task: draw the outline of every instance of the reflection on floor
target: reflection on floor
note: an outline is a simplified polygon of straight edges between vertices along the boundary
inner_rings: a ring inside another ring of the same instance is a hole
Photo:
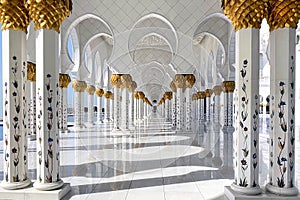
[[[92,128],[76,131],[71,128],[71,132],[61,134],[61,174],[64,181],[71,184],[72,190],[64,199],[103,199],[108,200],[113,199],[123,200],[139,199],[164,200],[187,199],[224,199],[224,186],[232,184],[233,178],[233,139],[232,134],[223,133],[216,124],[208,124],[203,127],[205,131],[195,128],[193,132],[177,133],[171,130],[171,125],[157,116],[152,115],[138,126],[135,131],[111,132],[113,124],[100,124]],[[261,157],[260,168],[260,184],[265,185],[267,181],[268,159],[267,131],[266,120],[261,118],[260,153]],[[36,180],[35,163],[35,142],[29,142],[30,178]],[[296,176],[296,185],[300,180],[300,167],[297,167]],[[296,152],[299,153],[299,128],[298,130],[297,141]],[[3,166],[0,165],[0,178],[3,178]],[[296,155],[296,165],[300,166],[298,153]],[[1,157],[3,153],[1,143],[0,150]]]

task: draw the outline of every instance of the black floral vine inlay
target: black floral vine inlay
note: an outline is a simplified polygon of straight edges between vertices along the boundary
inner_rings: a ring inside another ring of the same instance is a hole
[[[278,177],[277,178],[277,183],[278,187],[284,187],[285,185],[285,183],[284,176],[286,172],[287,158],[283,156],[282,156],[284,148],[285,148],[286,144],[286,140],[287,124],[285,117],[285,110],[286,102],[283,100],[285,92],[285,83],[281,81],[279,84],[280,99],[278,105],[279,110],[278,114],[279,120],[279,124],[283,133],[283,135],[281,138],[280,136],[277,138],[278,140],[279,153],[277,157],[277,166],[279,167],[280,175],[282,176]]]
[[[54,117],[53,110],[53,89],[51,89],[51,77],[53,77],[49,74],[47,74],[46,77],[47,81],[45,85],[47,93],[47,100],[48,104],[47,113],[47,126],[46,124],[48,135],[48,151],[46,152],[47,156],[45,162],[45,166],[48,170],[48,174],[46,176],[46,181],[47,183],[51,183],[53,178],[52,179],[53,165],[53,143],[54,141],[52,137],[51,136],[51,131],[53,127],[53,121]]]
[[[246,82],[245,78],[247,74],[247,69],[248,61],[244,59],[242,69],[240,70],[240,74],[242,79],[242,83],[241,88],[243,92],[242,91],[241,98],[241,105],[240,120],[239,124],[240,128],[240,133],[242,134],[243,138],[242,156],[241,164],[241,168],[242,176],[239,181],[239,186],[246,187],[248,186],[248,181],[245,173],[248,169],[248,165],[247,161],[246,161],[249,155],[249,148],[247,140],[248,140],[249,129],[247,125],[246,126],[246,121],[248,118],[248,107],[249,99],[246,88],[247,90]]]
[[[20,148],[21,148],[20,144],[20,140],[22,136],[20,134],[20,128],[19,114],[21,110],[21,104],[19,92],[18,73],[19,68],[17,58],[18,57],[14,56],[12,58],[14,62],[14,64],[11,68],[12,73],[13,77],[11,91],[12,99],[14,104],[15,110],[15,114],[13,117],[13,112],[11,112],[11,122],[13,133],[14,139],[16,146],[11,146],[11,150],[13,158],[13,166],[15,167],[15,171],[13,177],[12,175],[13,180],[11,181],[15,182],[19,182],[20,181],[19,174],[19,170],[18,166],[20,161]]]

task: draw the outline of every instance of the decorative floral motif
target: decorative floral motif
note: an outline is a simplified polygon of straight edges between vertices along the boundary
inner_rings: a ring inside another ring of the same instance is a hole
[[[6,169],[4,173],[5,179],[7,182],[8,180],[8,175],[9,163],[10,163],[9,159],[10,153],[9,154],[8,138],[8,134],[10,130],[10,127],[8,115],[9,106],[8,97],[8,84],[6,81],[4,85],[5,88],[4,93],[5,97],[4,100],[5,103],[4,104],[5,109],[4,116],[4,129],[8,130],[7,131],[3,131],[4,137],[4,142],[5,140],[4,147],[4,153],[5,165]]]
[[[281,176],[279,177],[277,177],[277,183],[278,187],[283,187],[285,186],[284,175],[286,172],[286,163],[287,159],[284,157],[282,155],[284,149],[286,144],[286,140],[287,124],[285,118],[285,110],[286,102],[283,100],[285,92],[285,83],[281,81],[279,84],[280,92],[280,98],[278,106],[279,110],[278,114],[280,127],[283,133],[283,137],[278,137],[278,146],[280,150],[278,155],[277,158],[277,165],[278,165]]]
[[[52,182],[53,162],[53,139],[51,136],[51,131],[53,127],[53,120],[54,116],[53,111],[53,89],[51,89],[51,77],[53,77],[49,74],[47,74],[46,77],[46,83],[45,85],[47,93],[47,97],[48,107],[46,113],[47,111],[47,122],[46,129],[48,133],[48,140],[47,138],[48,144],[48,149],[46,153],[45,166],[48,169],[45,182],[50,183]]]
[[[242,99],[241,106],[240,118],[241,117],[239,124],[240,126],[240,132],[243,136],[243,146],[242,150],[243,154],[241,162],[241,166],[242,176],[239,181],[239,185],[243,187],[247,187],[248,185],[247,178],[245,173],[248,168],[248,164],[246,160],[248,158],[249,152],[249,148],[247,140],[249,132],[248,134],[249,129],[246,124],[246,120],[248,119],[248,106],[249,100],[246,89],[247,87],[245,78],[247,74],[247,70],[246,70],[248,62],[247,60],[244,60],[242,69],[240,70],[240,74],[242,78],[242,85],[241,90],[242,88],[243,93],[241,96],[241,101]]]
[[[257,144],[258,146],[258,138],[259,138],[257,130],[258,130],[258,125],[259,113],[258,109],[259,110],[258,96],[257,94],[254,96],[255,100],[255,110],[253,116],[252,115],[253,121],[253,128],[252,126],[254,136],[253,139],[253,148],[254,146],[252,157],[252,159],[253,173],[254,175],[257,168],[258,162],[257,156],[258,154]],[[254,178],[252,185],[252,187],[256,187],[257,185],[256,181]]]

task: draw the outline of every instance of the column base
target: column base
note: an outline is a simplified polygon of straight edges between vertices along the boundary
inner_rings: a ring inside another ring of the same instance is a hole
[[[258,186],[249,188],[245,187],[243,187],[239,186],[234,183],[231,185],[231,189],[236,192],[246,195],[257,195],[262,193],[262,191],[260,187]]]
[[[64,184],[62,188],[58,190],[46,191],[39,191],[32,187],[28,187],[23,189],[15,190],[7,190],[0,188],[0,199],[24,199],[37,200],[44,199],[59,200],[66,196],[70,191],[71,189],[70,184]],[[70,199],[68,197],[68,195],[66,199]]]
[[[270,192],[271,193],[278,195],[287,196],[297,196],[298,194],[298,189],[296,187],[286,188],[282,188],[276,187],[272,185],[269,182],[266,186],[266,190]]]
[[[31,183],[31,182],[28,178],[27,180],[20,182],[8,182],[2,181],[0,185],[0,187],[2,187],[4,189],[9,190],[13,190],[20,189],[28,187]]]
[[[59,180],[59,181],[51,183],[42,183],[36,182],[33,184],[34,188],[38,190],[45,191],[53,190],[62,188],[62,187],[64,184],[65,183],[61,180]]]
[[[225,200],[226,199],[233,200],[258,200],[256,199],[263,200],[280,200],[284,199],[289,200],[299,200],[300,198],[300,196],[289,196],[285,197],[278,195],[273,194],[262,190],[262,193],[257,195],[248,195],[242,194],[233,190],[230,186],[225,186],[224,191]]]

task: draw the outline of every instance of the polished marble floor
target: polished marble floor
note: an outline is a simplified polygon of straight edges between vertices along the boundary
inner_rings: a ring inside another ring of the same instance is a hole
[[[206,124],[201,132],[199,127],[194,127],[193,131],[177,133],[171,129],[171,124],[166,122],[157,115],[151,114],[148,119],[140,123],[132,132],[112,132],[112,124],[97,124],[93,127],[76,131],[71,127],[69,133],[61,133],[61,175],[65,183],[70,183],[72,190],[64,199],[103,199],[130,200],[137,199],[174,200],[224,199],[224,186],[232,184],[233,178],[232,158],[233,154],[233,139],[232,134],[224,134],[216,124]],[[260,165],[260,184],[265,185],[267,181],[268,160],[267,129],[268,119],[262,116],[261,120],[260,149],[261,160]],[[36,179],[35,164],[35,141],[29,141],[29,173],[32,180]],[[297,127],[296,160],[296,165],[300,166],[299,145],[299,127]],[[299,186],[300,180],[300,167],[296,168],[296,185]],[[0,179],[3,175],[3,166],[0,164]],[[0,148],[0,157],[3,153],[1,143]]]

